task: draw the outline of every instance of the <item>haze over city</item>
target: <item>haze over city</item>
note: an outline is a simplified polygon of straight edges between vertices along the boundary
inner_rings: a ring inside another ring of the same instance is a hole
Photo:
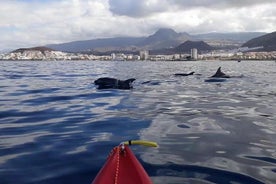
[[[214,32],[272,32],[276,30],[276,0],[245,0],[241,1],[233,0],[213,0],[199,1],[177,0],[81,0],[14,0],[12,1],[1,1],[0,14],[0,50],[12,49],[73,41],[120,36],[142,36],[152,34],[158,29],[163,27],[172,28],[178,32],[187,32],[191,34]]]

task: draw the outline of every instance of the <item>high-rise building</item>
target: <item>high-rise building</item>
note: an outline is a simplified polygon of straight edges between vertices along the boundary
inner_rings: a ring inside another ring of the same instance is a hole
[[[116,54],[114,53],[111,54],[111,59],[114,60],[116,59]]]
[[[193,60],[197,60],[198,58],[198,52],[196,48],[192,48],[191,51],[191,59]]]
[[[148,60],[149,56],[149,51],[145,50],[141,51],[140,52],[140,60]]]

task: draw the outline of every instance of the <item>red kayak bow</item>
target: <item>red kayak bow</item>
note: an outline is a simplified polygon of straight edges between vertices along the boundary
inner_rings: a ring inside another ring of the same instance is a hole
[[[146,172],[143,167],[137,159],[134,154],[129,147],[128,144],[141,144],[149,146],[153,146],[156,147],[157,145],[156,143],[145,141],[128,141],[118,146],[114,147],[109,156],[103,167],[101,169],[92,183],[93,184],[152,184],[150,178]]]

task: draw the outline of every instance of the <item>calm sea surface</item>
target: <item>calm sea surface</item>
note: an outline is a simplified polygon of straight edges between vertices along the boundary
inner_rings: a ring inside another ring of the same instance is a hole
[[[213,62],[200,61],[194,62],[108,62],[86,61],[54,61],[50,62],[38,61],[0,61],[0,184],[7,184],[73,184],[77,183],[90,184],[104,162],[112,148],[121,142],[131,139],[143,139],[155,141],[159,144],[159,148],[148,148],[134,145],[132,149],[152,179],[155,184],[183,183],[202,184],[212,183],[227,184],[256,184],[260,183],[271,184],[276,183],[276,63],[272,61],[243,61],[239,63],[235,61]],[[97,90],[92,82],[99,77],[115,77],[121,79],[136,78],[133,90]],[[243,77],[229,79],[225,82],[217,83],[204,82],[209,76],[213,75],[220,65],[226,74]],[[194,70],[198,75],[183,77],[175,77],[173,73],[187,73]]]

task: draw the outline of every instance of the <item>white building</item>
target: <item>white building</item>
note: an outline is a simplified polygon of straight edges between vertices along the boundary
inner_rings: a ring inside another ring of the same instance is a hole
[[[115,60],[116,59],[116,55],[117,54],[113,53],[111,55],[112,60]]]
[[[148,60],[149,58],[149,51],[145,50],[141,51],[140,52],[140,59],[143,60]]]
[[[191,59],[193,60],[197,60],[198,58],[198,52],[196,48],[192,48],[191,51]]]

